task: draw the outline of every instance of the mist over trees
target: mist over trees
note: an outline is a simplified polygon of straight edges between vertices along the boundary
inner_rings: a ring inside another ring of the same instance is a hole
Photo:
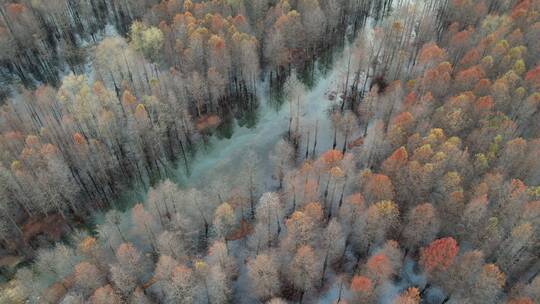
[[[2,84],[0,116],[0,253],[3,278],[1,302],[12,303],[382,303],[475,303],[535,304],[540,300],[540,64],[540,0],[425,1],[317,0],[147,0],[143,1],[65,0],[41,1],[0,1],[0,77]],[[121,199],[132,188],[146,194],[123,204]],[[208,159],[215,148],[218,163]]]

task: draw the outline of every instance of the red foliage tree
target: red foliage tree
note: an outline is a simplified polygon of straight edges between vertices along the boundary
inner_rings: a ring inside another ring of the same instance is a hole
[[[527,298],[516,298],[518,299],[513,299],[508,301],[507,304],[534,304],[534,303],[531,299]]]
[[[343,155],[341,151],[335,150],[330,150],[325,152],[320,156],[320,158],[323,163],[329,166],[333,166],[337,164],[343,157]]]
[[[464,90],[469,90],[481,79],[485,77],[485,72],[477,65],[461,71],[456,75],[455,81],[459,89]]]
[[[457,254],[459,250],[457,242],[451,237],[447,237],[445,238],[437,239],[421,250],[421,254],[420,263],[425,270],[429,273],[439,271],[443,271],[447,270],[449,266],[453,263],[454,259]]]
[[[363,276],[357,276],[354,276],[351,282],[350,289],[355,292],[360,292],[367,293],[371,292],[373,287],[372,284],[371,280],[367,277]]]
[[[353,296],[354,303],[372,303],[374,296],[373,283],[368,277],[356,275],[353,278],[351,282],[350,289]]]
[[[368,274],[372,279],[375,283],[377,285],[388,279],[393,273],[393,269],[390,261],[386,255],[382,253],[374,255],[367,260],[366,266]]]
[[[446,58],[446,54],[445,50],[440,48],[436,43],[432,42],[425,44],[420,51],[419,56],[419,61],[421,64],[425,64],[431,62],[438,62],[442,61]]]
[[[382,169],[385,174],[392,176],[397,173],[397,171],[406,166],[408,159],[408,155],[407,151],[405,147],[400,147],[393,152],[382,164]]]
[[[384,200],[393,200],[394,196],[394,188],[392,182],[389,177],[383,174],[367,174],[365,182],[363,188],[365,198],[368,202],[372,203]]]
[[[532,69],[526,73],[524,79],[530,86],[532,90],[536,90],[536,91],[540,90],[540,66],[537,66],[533,69]]]

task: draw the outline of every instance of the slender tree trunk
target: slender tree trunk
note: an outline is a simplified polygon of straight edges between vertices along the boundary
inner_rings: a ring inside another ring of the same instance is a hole
[[[326,272],[328,263],[328,257],[329,253],[327,248],[323,264],[323,268],[320,283],[321,288],[323,285]]]
[[[316,120],[315,130],[314,143],[312,151],[312,157],[315,157],[316,155],[317,138],[318,134],[318,120]]]
[[[310,139],[310,132],[308,129],[307,136],[307,142],[306,146],[305,159],[308,159],[309,157]]]

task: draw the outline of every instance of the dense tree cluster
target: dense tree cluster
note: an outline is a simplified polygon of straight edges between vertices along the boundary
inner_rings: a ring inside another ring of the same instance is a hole
[[[107,1],[103,0],[1,0],[0,5],[0,75],[3,80],[33,86],[40,83],[59,84],[66,69],[78,74],[84,71],[86,59],[91,53],[88,46],[115,32],[128,36],[134,22],[141,20],[150,27],[140,42],[147,40],[138,46],[144,48],[143,53],[155,60],[160,59],[170,67],[176,67],[188,61],[197,66],[198,72],[206,75],[208,68],[223,68],[242,59],[249,61],[246,72],[259,62],[254,57],[264,58],[275,68],[283,68],[293,61],[299,64],[316,57],[318,48],[330,46],[342,34],[346,24],[353,23],[356,29],[371,13],[380,19],[390,7],[391,1],[348,0],[344,1],[328,0],[320,1],[304,0],[300,1],[272,0],[240,1],[140,0]],[[236,54],[223,54],[223,48],[236,50]],[[163,36],[165,45],[157,44],[158,36]],[[244,73],[245,81],[258,76]],[[211,48],[215,50],[213,61],[210,55]],[[146,30],[141,23],[138,30]],[[233,76],[227,74],[220,77],[227,78]],[[232,72],[218,69],[218,72]]]
[[[257,107],[256,90],[262,67],[285,77],[293,67],[300,68],[308,62],[315,62],[317,51],[327,43],[343,39],[346,25],[365,15],[346,9],[357,5],[353,2],[320,1],[210,1],[193,3],[189,1],[68,1],[33,1],[2,4],[2,24],[7,29],[0,32],[10,43],[0,43],[5,49],[16,53],[4,60],[8,67],[30,77],[29,66],[51,69],[44,73],[52,77],[56,70],[47,56],[60,57],[49,50],[68,50],[67,46],[55,46],[67,39],[74,50],[86,50],[93,59],[85,74],[65,76],[56,87],[43,85],[35,90],[23,90],[1,108],[0,129],[0,207],[3,211],[0,221],[4,235],[21,233],[17,224],[28,217],[56,212],[65,217],[72,215],[81,216],[95,209],[109,206],[119,191],[134,182],[147,186],[155,181],[171,175],[171,167],[178,163],[189,172],[189,158],[202,138],[223,121],[243,116]],[[85,38],[85,33],[98,40],[93,34],[102,30],[98,25],[107,20],[121,30],[127,22],[126,37],[107,37],[87,48],[81,48],[77,41]],[[106,10],[114,14],[112,21],[101,15]],[[273,60],[275,54],[284,54],[277,64]],[[357,8],[371,9],[370,1]],[[53,37],[47,38],[37,32],[47,33]],[[317,31],[306,36],[306,31]],[[289,30],[294,22],[294,31]]]
[[[58,90],[45,87],[22,95],[20,101],[5,108],[2,159],[0,191],[6,223],[18,228],[16,213],[78,212],[95,207],[81,206],[80,196],[89,197],[99,207],[110,199],[123,175],[147,184],[152,172],[165,179],[169,161],[179,155],[185,159],[192,143],[203,134],[193,122],[209,114],[221,114],[220,105],[234,95],[244,102],[255,89],[261,63],[283,84],[290,115],[288,130],[270,153],[275,188],[263,188],[265,173],[256,154],[247,152],[236,171],[200,189],[185,189],[168,180],[152,185],[144,202],[125,211],[109,210],[96,228],[97,236],[74,232],[71,244],[38,249],[34,265],[16,272],[17,291],[33,303],[316,303],[322,296],[334,303],[475,303],[534,304],[540,299],[540,174],[540,59],[540,2],[536,0],[503,0],[398,1],[390,17],[382,19],[373,30],[365,29],[347,51],[340,95],[328,112],[329,150],[317,154],[318,130],[302,119],[304,88],[296,73],[303,65],[339,27],[347,8],[332,0],[177,2],[170,0],[151,7],[145,21],[131,24],[129,43],[120,38],[104,39],[95,50],[95,81],[89,83],[83,76],[67,76]],[[366,0],[347,3],[370,16],[392,4],[382,0],[365,12]]]
[[[69,69],[74,72],[82,72],[87,51],[85,47],[90,41],[94,42],[106,33],[106,25],[110,24],[121,32],[126,32],[132,20],[142,17],[149,8],[159,2],[155,0],[131,1],[112,1],[96,0],[80,1],[58,0],[21,0],[17,1],[3,0],[0,3],[0,42],[2,50],[0,60],[0,75],[4,78],[13,78],[28,86],[34,85],[36,81],[57,84],[61,81],[61,74],[64,69]]]

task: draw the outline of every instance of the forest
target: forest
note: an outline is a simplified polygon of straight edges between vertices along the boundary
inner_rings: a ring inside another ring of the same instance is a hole
[[[0,0],[0,303],[121,304],[288,304],[540,304],[540,0]]]

